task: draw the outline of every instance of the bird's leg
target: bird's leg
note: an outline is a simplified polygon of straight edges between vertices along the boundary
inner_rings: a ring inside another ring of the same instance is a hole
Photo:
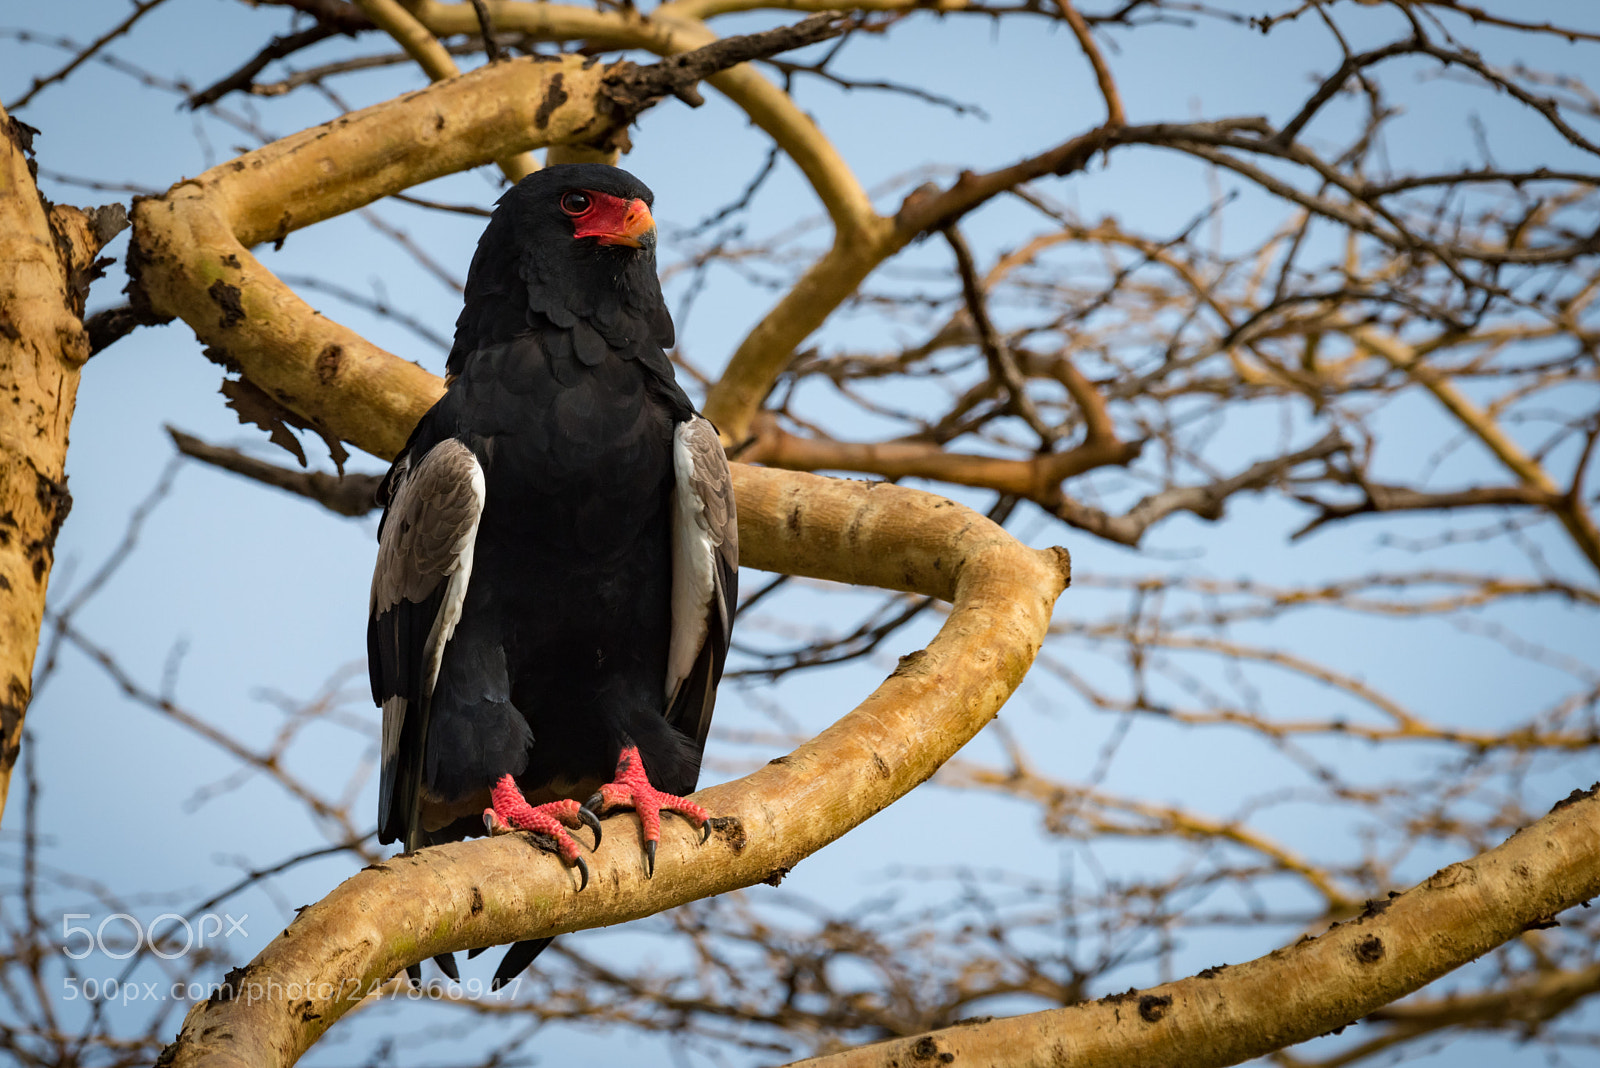
[[[660,835],[660,814],[664,811],[674,812],[685,818],[702,830],[702,842],[710,835],[710,814],[706,809],[683,798],[659,791],[650,783],[637,747],[629,744],[620,754],[614,781],[601,787],[599,792],[588,801],[588,807],[597,811],[615,807],[631,807],[638,813],[643,831],[647,875],[653,876],[654,862]]]
[[[595,832],[595,849],[599,846],[601,835],[600,824],[594,813],[574,800],[562,800],[534,807],[527,802],[512,776],[508,774],[501,777],[491,791],[492,807],[484,810],[483,817],[487,832],[492,835],[506,834],[518,829],[534,831],[554,840],[555,850],[566,863],[577,865],[582,875],[581,891],[588,883],[587,865],[579,854],[578,843],[567,829],[588,826]]]

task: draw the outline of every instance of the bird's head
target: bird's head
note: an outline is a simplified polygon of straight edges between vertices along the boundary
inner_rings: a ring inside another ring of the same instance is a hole
[[[616,346],[649,343],[665,348],[673,344],[672,327],[664,305],[655,271],[656,234],[650,189],[628,172],[600,163],[549,166],[524,178],[502,196],[479,243],[469,275],[451,364],[480,344],[502,340],[530,329],[568,331],[581,319]]]
[[[501,198],[496,216],[508,215],[518,244],[524,248],[542,250],[555,259],[583,259],[610,249],[614,259],[654,258],[655,226],[651,211],[654,196],[646,185],[624,170],[600,164],[572,164],[547,167],[523,179]]]

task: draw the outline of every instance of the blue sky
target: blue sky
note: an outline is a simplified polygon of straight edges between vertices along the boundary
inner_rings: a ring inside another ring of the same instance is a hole
[[[341,788],[373,753],[376,721],[364,695],[364,616],[375,520],[345,520],[217,471],[183,465],[129,562],[75,621],[149,688],[169,687],[176,702],[252,743],[266,744],[285,722],[273,694],[304,701],[338,678],[351,726],[317,728],[285,756],[295,775]],[[204,899],[240,872],[326,842],[328,829],[196,734],[123,699],[112,677],[69,649],[28,717],[48,863],[111,885],[144,917]],[[1099,121],[1102,106],[1071,36],[1036,22],[926,16],[849,46],[845,70],[911,82],[983,107],[989,118],[951,115],[901,97],[804,83],[800,96],[870,190],[919,165],[985,168],[1043,149]],[[257,432],[239,426],[216,393],[221,374],[182,324],[140,330],[93,360],[84,373],[68,464],[75,506],[58,544],[52,599],[59,606],[107,556],[172,455],[164,424],[271,456]],[[891,891],[906,909],[951,893],[948,879],[890,880],[890,871],[925,864],[934,843],[968,843],[971,863],[1049,882],[1094,861],[1117,877],[1168,860],[1135,843],[1065,843],[1040,836],[1036,811],[1012,802],[927,787],[801,865],[766,902],[808,896],[843,908]],[[175,97],[97,63],[17,113],[36,128],[46,194],[74,204],[119,199],[49,177],[63,174],[160,189],[252,145],[247,134],[176,109]],[[1117,33],[1108,55],[1133,122],[1261,112],[1281,122],[1338,55],[1327,35],[1306,18],[1269,35],[1214,22]],[[1451,723],[1503,722],[1564,680],[1454,632],[1311,615],[1284,624],[1274,639],[1316,649]],[[1125,575],[1181,566],[1192,573],[1273,581],[1416,561],[1359,525],[1289,546],[1294,510],[1278,502],[1236,501],[1223,527],[1179,518],[1156,535],[1144,555],[1094,543],[1036,515],[1020,517],[1011,528],[1035,542],[1066,542],[1081,574]],[[698,111],[668,100],[642,119],[625,165],[654,187],[664,242],[736,197],[766,152],[734,108],[710,92]],[[1283,762],[1235,733],[1175,734],[1137,721],[1108,770],[1106,787],[1221,815],[1272,785],[1303,786]],[[1468,114],[1480,114],[1501,164],[1572,163],[1566,147],[1502,98],[1435,78],[1418,63],[1391,76],[1407,111],[1388,149],[1396,167],[1477,158]],[[459,298],[360,218],[351,215],[296,234],[262,261],[281,274],[319,274],[385,298],[448,336]],[[220,0],[170,0],[110,52],[162,74],[206,85],[287,26],[283,10]],[[1176,230],[1212,201],[1204,170],[1166,154],[1135,152],[1041,187],[1089,220],[1113,213],[1153,232]],[[809,730],[837,718],[938,624],[930,619],[908,629],[870,661],[723,696],[717,726],[742,732],[773,729],[761,708],[773,701]],[[1004,714],[1052,772],[1074,782],[1090,774],[1119,723],[1078,706],[1047,678],[1032,678]],[[681,337],[687,357],[714,370],[775,296],[727,271],[714,272]],[[343,858],[304,864],[236,902],[251,917],[238,960],[259,951],[298,905],[320,897],[352,868]],[[375,209],[461,279],[481,223],[386,203]],[[536,1040],[546,1064],[667,1056],[660,1039],[555,1025]],[[418,1034],[438,1019],[399,1004],[339,1027],[308,1063],[348,1064],[383,1033]],[[127,6],[113,0],[8,7],[3,22],[85,40],[113,23]],[[1512,609],[1503,622],[1594,665],[1592,616],[1545,603]],[[771,235],[820,209],[796,171],[783,163],[755,201],[752,230]],[[311,303],[395,352],[438,372],[444,354],[393,323],[322,294]],[[1358,843],[1347,814],[1292,803],[1262,815],[1258,825],[1295,841]],[[1488,31],[1472,37],[1494,60],[1593,70],[1593,51]],[[229,102],[272,134],[285,135],[338,113],[312,94]],[[1013,245],[1038,225],[1026,210],[1003,202],[966,224],[980,260]],[[9,101],[67,53],[0,37],[0,100]],[[911,325],[844,313],[813,339],[822,346],[882,346],[916,335]],[[1178,958],[1195,966],[1256,956],[1284,940],[1276,929],[1192,942]],[[1241,248],[1281,219],[1281,211],[1248,192],[1224,216],[1223,244]],[[1543,1052],[1464,1040],[1417,1064],[1533,1065]],[[420,84],[416,70],[402,65],[336,83],[352,106],[375,102]],[[420,194],[487,205],[499,194],[494,175],[480,172],[435,182]],[[1436,768],[1439,754],[1411,748],[1370,757],[1374,779]],[[816,590],[795,599],[793,620],[822,627],[843,617],[841,594]],[[1123,596],[1088,587],[1064,598],[1057,620],[1118,612]],[[585,948],[627,956],[658,951],[645,930],[583,935]],[[777,753],[715,740],[707,782]],[[944,246],[927,241],[869,284],[895,285],[896,272],[948,268]],[[1268,701],[1315,712],[1331,699],[1302,684],[1267,680]],[[1493,548],[1441,548],[1437,566],[1518,567]],[[1393,15],[1362,11],[1348,20],[1355,47],[1393,29]],[[1393,414],[1398,438],[1437,439],[1427,411]],[[1274,422],[1266,415],[1227,427],[1244,456]],[[370,40],[326,44],[296,62],[387,49]],[[1312,140],[1337,138],[1351,113],[1341,104],[1308,131]],[[116,302],[123,279],[116,269],[91,293],[90,310]],[[1558,573],[1577,571],[1560,540],[1539,535]],[[20,806],[14,794],[0,846],[14,854]],[[1540,787],[1559,797],[1577,783],[1568,764]],[[1113,676],[1117,667],[1073,646],[1086,670]],[[374,811],[376,785],[368,767],[356,813]],[[1412,878],[1451,858],[1422,855],[1405,869]],[[1571,10],[1569,4],[1520,4],[1524,17]],[[967,755],[996,761],[1000,746],[985,737]],[[887,212],[906,190],[902,182],[878,202]],[[56,896],[65,910],[83,894],[66,886]],[[1124,986],[1161,977],[1130,968]],[[354,468],[381,471],[378,461],[358,455]]]

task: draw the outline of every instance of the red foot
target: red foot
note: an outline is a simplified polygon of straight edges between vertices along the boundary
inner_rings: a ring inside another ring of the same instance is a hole
[[[574,800],[564,800],[533,807],[526,800],[510,774],[501,777],[493,788],[491,794],[493,807],[484,810],[483,817],[486,828],[491,835],[510,833],[515,829],[532,830],[554,839],[557,853],[569,864],[576,864],[582,873],[584,887],[588,880],[587,866],[580,856],[577,842],[567,830],[587,825],[595,831],[597,847],[600,839],[600,825],[594,815]]]
[[[599,792],[589,803],[590,807],[602,810],[617,807],[631,807],[639,814],[645,845],[647,874],[653,875],[656,848],[660,838],[661,812],[668,811],[678,813],[709,833],[709,812],[700,806],[677,796],[664,793],[653,787],[649,781],[637,748],[629,745],[620,754],[614,782],[602,786]]]

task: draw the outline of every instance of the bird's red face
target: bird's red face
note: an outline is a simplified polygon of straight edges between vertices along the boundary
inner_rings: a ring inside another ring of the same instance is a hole
[[[648,205],[641,199],[626,200],[606,193],[584,190],[571,190],[562,195],[559,203],[562,211],[572,219],[574,224],[574,238],[595,237],[601,245],[620,245],[639,248],[654,235],[655,225]]]

